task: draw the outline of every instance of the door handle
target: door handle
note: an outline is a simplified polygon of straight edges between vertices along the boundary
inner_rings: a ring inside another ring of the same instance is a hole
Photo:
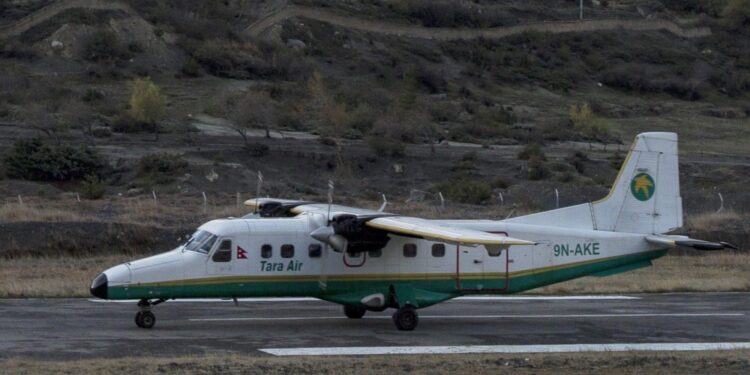
[[[478,264],[482,263],[482,260],[476,260],[475,258],[474,263],[474,264]]]

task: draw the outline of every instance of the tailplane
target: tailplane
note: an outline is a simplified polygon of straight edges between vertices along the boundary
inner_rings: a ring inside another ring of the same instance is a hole
[[[599,201],[511,219],[507,221],[516,223],[592,229],[619,232],[654,234],[666,233],[682,226],[682,204],[680,195],[677,147],[677,133],[651,132],[638,134],[608,195]]]

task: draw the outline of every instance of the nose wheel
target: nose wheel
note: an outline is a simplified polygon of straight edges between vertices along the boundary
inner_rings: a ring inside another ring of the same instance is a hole
[[[135,321],[136,325],[140,328],[148,329],[152,328],[155,324],[156,320],[155,315],[151,311],[152,307],[166,301],[165,299],[159,299],[153,302],[145,299],[143,299],[138,302],[138,306],[139,310],[135,316]]]

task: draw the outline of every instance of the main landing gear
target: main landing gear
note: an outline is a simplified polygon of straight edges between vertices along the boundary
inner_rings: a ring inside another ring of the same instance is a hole
[[[152,302],[146,299],[141,299],[138,303],[139,310],[135,317],[135,322],[138,327],[148,329],[152,328],[155,324],[156,320],[155,315],[151,311],[152,307],[166,301],[165,299],[159,299]]]
[[[398,330],[405,331],[412,331],[417,327],[418,323],[418,315],[415,308],[410,305],[405,305],[397,310],[392,317],[393,321],[396,326]]]
[[[348,319],[358,319],[362,318],[365,314],[367,310],[365,308],[353,305],[344,305],[344,312]]]

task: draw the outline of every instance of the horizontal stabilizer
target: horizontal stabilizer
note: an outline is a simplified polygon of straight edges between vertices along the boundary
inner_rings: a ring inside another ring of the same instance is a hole
[[[370,220],[365,224],[369,227],[396,234],[424,238],[429,240],[445,242],[462,245],[473,246],[480,245],[504,247],[514,245],[535,245],[535,242],[513,238],[501,235],[468,229],[439,225],[429,220],[411,217],[392,216],[394,217],[381,217]]]
[[[670,247],[688,247],[697,250],[710,251],[728,249],[737,249],[737,247],[727,242],[712,242],[701,240],[693,239],[686,236],[670,235],[662,235],[660,236],[647,236],[646,239],[649,242]]]

